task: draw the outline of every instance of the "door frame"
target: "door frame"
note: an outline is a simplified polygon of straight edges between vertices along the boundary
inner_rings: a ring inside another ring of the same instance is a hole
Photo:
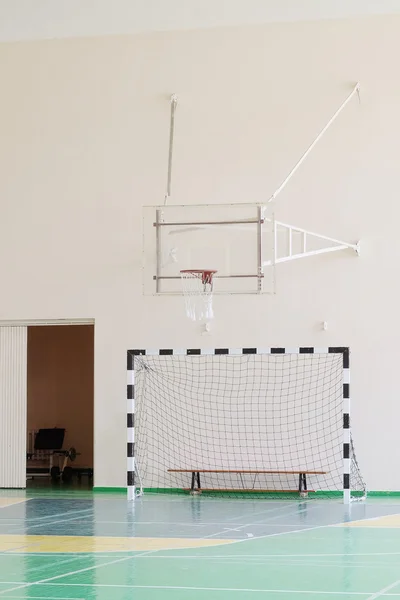
[[[73,318],[71,319],[34,319],[12,320],[0,320],[0,327],[6,327],[37,326],[51,326],[74,325],[95,325],[95,319],[86,318],[84,319]]]
[[[38,326],[38,327],[49,326],[66,326],[93,325],[95,329],[95,318],[66,318],[64,319],[26,319],[0,320],[0,327],[26,327],[26,328]],[[24,438],[26,441],[27,433],[27,422],[25,425],[25,434]],[[27,411],[27,389],[26,392],[25,405]],[[95,360],[95,345],[94,347],[94,362]]]

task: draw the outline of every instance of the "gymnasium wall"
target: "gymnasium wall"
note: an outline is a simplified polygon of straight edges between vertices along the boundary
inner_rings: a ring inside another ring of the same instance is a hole
[[[353,427],[360,463],[370,490],[400,490],[400,474],[390,465],[399,463],[398,342],[400,334],[398,268],[399,179],[400,81],[398,74],[400,17],[379,17],[367,19],[291,24],[119,37],[6,44],[0,45],[1,107],[0,115],[1,213],[0,223],[1,319],[95,318],[95,485],[100,486],[125,486],[126,458],[126,349],[148,347],[351,345],[352,352]],[[281,265],[277,272],[277,295],[256,297],[234,296],[216,298],[213,334],[205,338],[184,315],[182,298],[142,297],[141,275],[142,205],[163,204],[166,181],[170,93],[179,94],[174,162],[173,203],[259,202],[266,200],[359,79],[363,102],[353,101],[279,198],[275,213],[279,219],[329,236],[354,242],[362,239],[362,257],[344,252]],[[322,331],[321,321],[328,321],[328,331]]]

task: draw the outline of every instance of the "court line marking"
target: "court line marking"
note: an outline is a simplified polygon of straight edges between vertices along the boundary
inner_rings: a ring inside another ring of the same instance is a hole
[[[153,550],[135,555],[125,556],[116,560],[74,571],[35,582],[30,582],[14,588],[0,591],[1,596],[9,592],[24,588],[42,584],[47,584],[55,580],[85,572],[119,563],[150,554],[154,554],[160,550]],[[323,525],[283,532],[279,532],[274,534],[268,534],[260,536],[255,536],[252,538],[246,538],[230,542],[230,544],[234,544],[273,537],[291,534],[301,533],[307,531],[312,531],[325,528],[335,527],[341,523],[335,523],[328,525]],[[159,588],[162,589],[203,589],[201,588]],[[220,591],[253,591],[251,590],[231,590],[228,588],[225,589]],[[218,587],[214,590],[210,588],[209,591],[218,591]],[[271,590],[269,591],[279,593],[279,590]],[[387,595],[384,590],[384,593],[380,595]],[[366,600],[373,600],[373,595],[370,599]],[[259,590],[265,592],[269,590]],[[398,596],[399,594],[390,594]],[[204,590],[208,590],[208,588],[204,588]],[[289,590],[288,593],[292,593]]]
[[[209,504],[220,504],[225,503],[244,504],[249,506],[248,500],[244,500],[224,498],[214,498],[203,496],[203,499]],[[183,495],[179,498],[172,498],[172,494],[168,502],[173,503],[186,503],[192,500],[191,494]],[[144,496],[154,502],[164,502],[159,498],[157,493],[151,494],[150,492],[146,492]],[[289,500],[268,500],[268,504],[278,504],[282,506],[288,505],[293,499]],[[118,499],[126,501],[126,494]],[[307,502],[307,499],[302,499],[297,502],[301,503]],[[336,504],[343,504],[343,500],[338,500]],[[316,504],[317,500],[308,500],[308,502],[312,502]],[[135,501],[143,503],[143,499],[140,499]],[[259,502],[261,499],[254,499],[254,502]],[[58,497],[54,496],[53,499]],[[317,504],[320,504],[319,500]]]
[[[258,515],[267,513],[271,512],[275,512],[281,508],[290,509],[286,514],[282,515],[277,515],[271,518],[274,520],[279,518],[282,516],[298,515],[309,511],[308,506],[303,506],[303,502],[299,501],[295,506],[293,503],[273,509],[265,511],[261,511],[257,513],[252,513],[251,517]],[[320,509],[326,509],[326,504],[322,503],[317,505],[313,505],[314,511],[315,512]],[[240,515],[239,517],[235,517],[229,520],[234,520],[244,516]],[[256,525],[260,524],[259,519]]]
[[[309,528],[275,533],[243,538],[236,540],[230,540],[224,545],[229,545],[274,537],[305,532],[333,527],[336,525],[321,525],[319,526],[314,526]],[[174,550],[174,548],[165,548],[163,549],[156,549],[137,554],[132,554],[126,555],[115,561],[110,562],[109,564],[113,564],[115,562],[120,562],[158,552],[168,550]],[[76,571],[78,572],[67,573],[66,576],[75,574],[81,571]],[[35,545],[40,542],[29,544],[29,543],[24,547]],[[198,540],[207,539],[208,535],[200,538]],[[98,565],[98,567],[107,566],[107,562],[103,565]],[[13,551],[4,551],[11,555]],[[95,566],[88,569],[90,570],[97,567]],[[116,536],[110,536],[111,540]],[[81,553],[72,553],[76,555]],[[100,552],[99,558],[102,557]],[[50,553],[42,553],[46,555]],[[1,590],[0,595],[3,593]]]
[[[23,534],[33,529],[49,526],[52,526],[57,524],[70,522],[76,520],[74,517],[69,519],[63,519],[55,521],[51,521],[27,526],[21,525],[17,527],[12,528],[4,535],[10,534],[8,535],[19,534],[17,533]],[[29,533],[26,534],[29,535]]]
[[[256,536],[249,538],[248,537],[235,540],[230,540],[226,545],[230,545],[244,542],[248,542],[252,540],[256,540],[265,539],[271,537],[276,537],[286,535],[299,533],[321,529],[326,528],[335,528],[343,524],[343,522],[326,525],[322,525],[286,531],[282,532],[272,533]],[[124,559],[127,560],[134,557],[138,557],[143,556],[157,552],[162,551],[159,549],[146,552],[139,555],[133,555],[125,556]],[[218,534],[212,534],[212,535],[200,537],[199,540],[204,539],[208,539],[213,536]],[[382,517],[373,517],[369,518],[364,521],[375,520]],[[230,528],[226,528],[223,532],[219,532],[219,534],[225,533]],[[10,551],[4,551],[10,554],[13,553]],[[111,539],[117,536],[109,536]],[[73,553],[79,555],[82,553]],[[65,553],[58,553],[60,554],[67,554]],[[102,557],[100,553],[99,558]],[[51,553],[52,555],[57,553]],[[168,550],[167,548],[163,550]],[[2,593],[0,590],[0,594]]]
[[[268,538],[300,533],[333,527],[335,525],[322,525],[318,526],[313,526],[313,527],[287,531],[267,534],[257,536],[242,538],[235,540],[227,540],[226,543],[220,545],[231,545],[244,542],[249,542],[255,540],[259,540]],[[124,557],[121,557],[121,560],[126,560],[143,555],[151,554],[162,551],[173,550],[176,548],[170,548],[156,549],[149,551],[147,551],[138,555],[132,554],[126,555],[126,551]],[[31,547],[41,543],[40,541],[28,543],[28,540],[24,547]],[[211,536],[198,537],[199,540],[207,539]],[[106,536],[110,539],[120,539],[115,536]],[[12,550],[6,550],[7,554],[12,554]],[[83,536],[90,538],[93,536]],[[51,553],[42,553],[46,555]],[[81,553],[72,553],[76,555]],[[101,558],[101,552],[98,557]],[[28,538],[31,536],[25,536]],[[51,535],[46,537],[52,537]],[[116,561],[120,563],[120,560]]]
[[[101,524],[119,524],[132,526],[151,525],[159,526],[160,525],[171,525],[195,527],[212,526],[222,526],[228,524],[228,521],[222,522],[198,522],[194,523],[176,522],[170,521],[172,522],[142,521],[135,522],[123,521],[101,521],[97,520],[94,522],[96,525]],[[239,523],[234,525],[241,526],[259,526],[261,525],[273,527],[292,527],[296,524],[286,524],[262,522],[255,522],[253,523]],[[80,518],[75,519],[80,522],[88,522],[86,519]],[[1,521],[0,524],[1,527]]]
[[[237,531],[247,526],[247,524],[236,528],[226,528],[225,527],[223,531],[219,531],[209,535],[205,536],[206,539],[221,535],[230,531]],[[315,529],[323,527],[329,527],[338,525],[342,524],[342,520],[340,523],[319,525],[315,527],[309,528],[305,528],[295,531],[306,531],[310,529]],[[298,515],[299,513],[299,509],[297,508],[292,510],[283,516]],[[276,534],[269,534],[268,537],[271,537],[277,535],[283,535],[287,533],[292,533],[292,530],[287,532],[280,532]],[[231,543],[235,543],[239,541],[247,541],[248,537],[243,539],[237,540]],[[255,536],[251,539],[259,539],[267,536]],[[273,519],[280,518],[281,515],[276,515]],[[292,527],[296,527],[295,523]],[[304,510],[300,512],[305,512]]]
[[[35,582],[27,582],[21,585],[16,583],[16,587],[10,588],[4,590],[0,590],[0,597],[7,593],[39,585],[43,585],[61,578],[72,576],[106,566],[123,562],[127,561],[132,559],[132,556],[126,556],[116,560],[107,562],[103,564],[99,565],[95,565],[86,568],[55,576],[50,578],[46,578]]]
[[[386,593],[388,592],[397,586],[400,585],[400,579],[387,586],[374,594],[370,595],[366,600],[375,600],[381,597],[386,596],[400,596],[400,592],[399,594],[390,594]]]
[[[120,554],[126,555],[129,552],[132,558],[168,559],[191,560],[237,559],[236,558],[252,560],[261,558],[294,558],[333,557],[392,556],[399,556],[400,552],[376,553],[347,553],[325,554],[268,554],[262,555],[252,554],[241,555],[237,554],[231,555],[193,555],[189,556],[177,555],[160,555],[138,556],[132,553],[136,551],[116,551],[112,554],[102,553],[96,553],[96,558],[114,558]],[[29,552],[29,556],[39,556],[53,560],[55,556],[74,556],[73,560],[93,557],[93,553],[87,552],[50,552]],[[26,552],[3,551],[2,557],[27,556]],[[189,548],[190,552],[198,548]],[[161,552],[161,549],[156,552]]]
[[[275,533],[262,535],[260,536],[255,536],[251,538],[244,538],[236,540],[230,541],[228,545],[232,545],[245,542],[250,542],[255,540],[259,540],[268,538],[300,533],[322,529],[333,527],[337,524],[331,525],[324,525],[314,526],[309,528]]]
[[[121,558],[98,565],[93,565],[93,566],[48,578],[35,582],[30,582],[23,585],[12,588],[8,588],[5,590],[0,590],[0,597],[7,593],[33,586],[51,582],[65,577],[72,576],[85,572],[119,563],[128,561],[136,557],[159,552],[159,550],[153,550],[141,553],[138,555],[133,555],[125,556]],[[250,542],[257,539],[261,539],[269,537],[275,537],[292,533],[296,533],[329,527],[326,524],[321,526],[313,527],[306,529],[283,532],[256,537],[232,541],[230,544],[233,544],[245,541],[246,542]]]
[[[31,574],[36,571],[40,571],[47,568],[47,565],[43,565],[41,566],[29,568],[25,570],[25,574]],[[73,557],[66,560],[58,561],[58,565],[64,564],[71,563],[83,558],[77,555],[73,555]],[[3,551],[5,552],[0,554],[2,559],[8,556],[13,556],[9,551]],[[23,553],[19,553],[18,556],[23,556],[25,557],[29,555],[25,552]],[[9,584],[9,582],[0,581],[0,584]],[[39,553],[35,553],[36,556],[43,556],[43,554]],[[86,558],[90,558],[94,555],[90,555],[83,557]],[[64,557],[68,556],[68,554],[61,555]],[[12,582],[13,586],[15,584]],[[52,555],[47,555],[50,556]]]
[[[218,558],[224,559],[235,558],[245,559],[248,558],[252,559],[263,558],[304,558],[311,557],[309,558],[320,557],[347,557],[370,556],[399,556],[400,552],[389,552],[387,553],[345,553],[323,554],[320,553],[316,554],[257,554],[251,555],[247,554],[243,555],[236,554],[232,555],[214,555],[210,556],[196,555],[189,556],[175,555],[162,555],[143,557],[146,558],[161,558],[165,559],[170,558],[183,560],[190,559],[207,559],[212,560]],[[88,556],[93,556],[89,552]],[[57,553],[52,553],[51,556],[52,556]],[[22,553],[20,554],[24,555],[26,554]],[[100,557],[105,555],[99,555]]]
[[[40,585],[46,586],[81,587],[95,588],[134,589],[174,590],[199,591],[231,592],[264,593],[289,594],[329,595],[346,596],[366,596],[369,592],[330,591],[310,590],[265,589],[251,588],[229,588],[207,587],[173,586],[156,586],[117,584],[104,584],[82,583],[45,583]],[[400,592],[398,593],[381,593],[381,596],[400,597]],[[374,600],[379,597],[374,595],[365,600]],[[39,586],[39,584],[30,584]]]
[[[306,557],[334,557],[381,556],[399,556],[400,552],[381,552],[379,553],[340,553],[324,554],[320,553],[316,554],[249,554],[241,555],[237,554],[231,555],[215,555],[211,556],[195,555],[190,556],[172,555],[149,556],[148,558],[173,558],[186,559],[207,558],[211,559],[218,558],[274,558],[281,557],[286,558],[297,557],[301,558]],[[39,552],[33,552],[28,555],[48,557],[46,558],[50,558],[54,556],[62,556],[73,555],[77,557],[93,557],[93,553],[87,552],[77,552],[73,553],[67,552],[53,552],[49,553]],[[98,553],[95,555],[99,558],[114,558],[116,553],[109,554],[105,553]],[[26,556],[27,552],[16,552],[8,553],[8,550],[6,556]],[[126,550],[119,553],[127,554]],[[196,550],[199,548],[190,548],[190,550]],[[163,550],[157,550],[157,552],[161,552]],[[136,551],[127,551],[132,552]]]
[[[40,545],[40,542],[30,542],[32,543],[22,545],[17,547],[16,550],[22,550],[27,548],[29,547],[36,546]],[[0,551],[0,557],[3,557],[12,556],[13,552],[13,549],[10,549],[6,550]],[[20,553],[15,553],[18,555],[28,556],[27,555],[26,549],[25,551]],[[2,535],[0,533],[0,542],[1,540]],[[69,553],[63,553],[63,555],[67,555]],[[40,552],[38,552],[37,555],[40,555]],[[65,562],[69,562],[67,561],[62,561]],[[4,534],[7,535],[9,534]]]
[[[87,513],[89,512],[94,513],[94,510],[92,506],[91,508],[76,510],[72,509],[59,513],[44,516],[38,517],[33,517],[27,520],[28,522],[35,521],[43,521],[41,520],[56,518],[71,514],[78,514]]]
[[[277,512],[277,511],[290,509],[290,511],[282,515],[275,515],[272,519],[278,519],[284,516],[288,516],[294,514],[299,515],[299,509],[292,510],[294,506],[280,503],[278,507],[266,509],[253,514],[250,516],[264,515]],[[180,523],[174,523],[177,525],[195,525],[200,527],[204,525],[223,525],[243,517],[243,515],[239,515],[228,519],[224,522],[220,523],[219,522],[209,523],[200,523],[196,524],[190,523],[186,524]],[[225,527],[223,531],[215,533],[203,537],[200,539],[206,539],[230,531],[237,531],[237,528],[231,529]],[[263,524],[259,522],[248,524],[249,523],[243,524],[238,528],[240,529],[244,527]],[[119,522],[97,521],[97,523],[128,523],[127,521]],[[136,526],[143,524],[153,524],[152,522],[138,522],[133,524]],[[155,524],[173,524],[169,522],[155,522]],[[279,527],[281,524],[271,524],[271,526]],[[281,525],[287,527],[292,527],[296,524],[290,525]],[[265,523],[265,525],[269,525],[269,523]]]
[[[273,508],[265,509],[262,511],[257,512],[252,514],[251,516],[263,515],[267,514],[274,513],[282,509],[290,509],[288,513],[289,515],[294,513],[298,514],[299,510],[298,509],[294,511],[292,510],[294,506],[282,505],[284,506],[280,506]],[[244,515],[239,515],[239,516],[228,518],[226,522],[231,522],[244,517],[242,516]],[[282,515],[277,515],[272,518],[279,518],[282,516],[286,516],[286,514]]]
[[[49,519],[56,518],[71,514],[80,514],[90,512],[94,513],[93,507],[91,508],[78,510],[76,511],[72,509],[65,512],[49,515],[38,517],[32,517],[29,519],[20,518],[20,519],[15,518],[11,519],[0,519],[0,523],[8,520],[17,521],[22,521],[23,523],[27,523],[39,521],[44,521],[45,519]],[[33,498],[26,500],[33,500]]]
[[[358,519],[344,522],[335,526],[339,527],[342,526],[352,526],[361,523],[374,521],[378,521],[382,519],[385,519],[389,517],[395,517],[400,516],[400,513],[396,512],[398,513],[392,513],[390,514],[373,517]],[[381,528],[387,528],[396,529],[396,527],[385,526]],[[357,526],[361,528],[363,527],[361,526]]]
[[[377,567],[375,563],[365,562],[352,562],[348,564],[344,564],[340,561],[334,562],[314,561],[305,559],[295,560],[297,559],[266,560],[261,558],[249,559],[233,557],[173,557],[173,560],[178,560],[183,563],[187,560],[201,562],[207,562],[211,561],[220,564],[235,565],[235,564],[251,566],[260,565],[271,567],[282,566],[304,566],[312,568],[318,568],[322,567],[326,568],[355,569],[369,569]],[[379,569],[391,570],[400,568],[398,562],[379,565]],[[35,571],[44,571],[47,567],[43,566],[31,569],[26,573],[30,575]],[[0,584],[15,585],[22,585],[21,582],[0,581]],[[66,564],[78,560],[78,557],[69,561],[59,561],[58,565]],[[160,558],[163,560],[169,560],[171,557],[153,557],[149,556],[148,558]],[[135,556],[130,557],[134,560]],[[88,557],[83,558],[88,559]]]
[[[27,532],[32,529],[63,523],[69,522],[71,527],[75,525],[80,527],[84,523],[88,525],[99,525],[98,521],[88,522],[90,521],[81,518],[77,519],[73,518],[30,526],[23,528],[23,526],[19,524],[2,524],[0,521],[0,528],[4,528],[7,530],[0,534],[1,535],[10,535]],[[235,527],[224,527],[222,531],[236,531],[248,527],[254,527],[287,528],[299,527],[303,529],[306,525],[270,523],[255,523],[231,524]],[[165,525],[185,526],[202,528],[203,527],[215,525],[222,527],[225,525],[229,525],[229,523],[214,523],[196,524],[174,523],[172,522],[168,524],[166,522]],[[123,522],[122,524],[132,527],[137,528],[143,525],[160,525],[156,523],[135,523]],[[392,527],[386,526],[381,528],[394,528]],[[170,537],[168,536],[159,536],[156,537]],[[113,536],[117,538],[122,536]],[[192,536],[189,531],[188,535]],[[153,536],[144,536],[147,537],[155,537]]]
[[[3,497],[3,500],[5,497],[0,496],[0,510],[3,509],[9,508],[15,506],[25,503],[29,501],[29,499],[21,499],[14,502],[14,501],[10,504],[1,505],[1,501]],[[12,500],[12,498],[7,497],[7,500]]]

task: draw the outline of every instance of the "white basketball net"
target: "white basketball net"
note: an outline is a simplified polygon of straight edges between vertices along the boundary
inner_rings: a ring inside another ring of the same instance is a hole
[[[186,311],[187,317],[194,321],[206,321],[210,320],[214,317],[213,310],[213,276],[216,271],[195,270],[189,271],[181,271],[182,288],[185,301]]]

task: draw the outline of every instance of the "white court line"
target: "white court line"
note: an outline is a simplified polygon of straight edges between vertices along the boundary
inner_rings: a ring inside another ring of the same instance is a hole
[[[282,509],[286,509],[284,510],[290,509],[290,512],[287,514],[293,514],[292,510],[293,506],[283,505],[285,506],[279,506],[275,508],[271,508],[267,509],[254,513],[251,514],[251,518],[252,517],[259,515],[263,515],[267,514],[274,513],[281,510]],[[243,518],[243,517],[242,513],[241,515],[234,517],[229,518],[225,521],[228,522],[235,521],[235,520]],[[277,516],[273,518],[281,518],[279,517],[283,515],[275,515]],[[293,511],[297,514],[298,514],[299,510]]]
[[[28,526],[21,525],[12,529],[10,526],[10,531],[5,534],[13,535],[19,532],[23,534],[28,532],[33,529],[46,527],[47,526],[51,526],[62,523],[65,523],[78,520],[73,516],[72,518],[46,522],[33,525],[26,525]]]
[[[14,500],[11,504],[5,505],[0,505],[0,510],[3,509],[9,508],[14,506],[28,502],[31,499],[21,499],[14,502]],[[7,498],[7,500],[13,500],[12,498],[3,496],[0,496],[0,502],[2,498]]]
[[[347,526],[351,524],[353,524],[374,521],[378,521],[385,518],[390,517],[400,516],[400,513],[396,512],[398,513],[393,513],[389,514],[366,518],[357,519],[349,521],[344,522],[341,524],[335,525],[338,526],[343,525]],[[396,529],[396,527],[383,527],[386,528],[391,528]]]
[[[387,525],[383,526],[379,525],[373,528],[374,529],[380,529],[378,530],[385,529],[391,529],[395,530],[400,528],[400,526],[391,526]],[[370,529],[371,527],[367,525],[358,525],[354,528],[359,529]]]
[[[249,567],[260,565],[269,568],[274,568],[278,566],[289,567],[299,566],[311,569],[318,568],[344,570],[367,569],[376,568],[376,563],[365,563],[353,562],[349,564],[342,564],[340,561],[336,562],[329,562],[306,560],[293,560],[288,559],[279,561],[271,560],[272,561],[254,560],[250,561],[239,559],[237,561],[221,559],[216,559],[214,563],[221,565],[221,564],[234,565],[245,565]],[[399,563],[388,563],[384,565],[379,565],[379,570],[388,570],[391,572],[396,572],[399,568]],[[196,562],[202,562],[201,560]]]
[[[40,521],[47,519],[51,519],[60,517],[72,514],[79,514],[86,513],[90,512],[94,514],[94,512],[93,507],[91,508],[76,510],[71,509],[63,512],[44,516],[37,517],[33,517],[29,519],[27,519],[27,522],[31,522]]]
[[[212,534],[206,536],[202,539],[207,539],[215,537],[226,533],[229,531],[237,531],[243,528],[249,526],[246,524],[235,528],[224,528],[224,530],[216,532]],[[272,519],[278,519],[282,516],[287,517],[291,515],[298,515],[299,511],[298,507],[283,515],[275,515]],[[332,525],[321,525],[315,528],[328,527]],[[254,538],[259,539],[266,536],[258,536],[254,535]],[[310,528],[303,528],[304,532]],[[256,525],[264,525],[264,523],[259,523]],[[284,533],[291,533],[291,531],[287,532],[281,532]],[[273,535],[280,535],[280,533],[276,534],[270,534]],[[270,523],[265,523],[266,527]],[[293,527],[296,527],[296,524],[293,524]],[[242,540],[236,540],[239,541],[244,541]],[[341,524],[342,522],[338,523]],[[262,513],[257,514],[263,514]]]
[[[280,532],[271,534],[267,534],[259,536],[255,536],[251,538],[245,538],[237,540],[230,541],[228,545],[231,545],[245,542],[249,542],[255,540],[266,539],[266,538],[282,536],[290,534],[295,534],[304,532],[333,527],[335,525],[319,525],[321,526],[316,526],[304,529],[299,529],[291,531]]]
[[[222,505],[222,503],[239,505],[241,504],[249,507],[250,500],[229,499],[227,498],[213,499],[203,496],[201,500],[208,504],[218,504]],[[167,504],[186,504],[193,499],[189,493],[187,497],[176,499],[169,499]],[[292,500],[280,501],[268,500],[268,505],[278,505],[282,507],[289,504],[289,502],[293,502],[293,498]],[[156,505],[163,501],[152,496],[148,492],[144,494],[147,501],[151,501],[152,505]],[[302,499],[298,503],[311,502],[316,506],[318,501]],[[136,503],[143,504],[143,499],[140,498],[136,500]],[[331,503],[343,505],[343,500],[337,502],[335,501]],[[121,502],[126,502],[126,497],[118,498]],[[253,502],[260,503],[260,499],[254,499]],[[55,495],[52,499],[58,499]],[[100,500],[96,495],[96,501]],[[102,501],[108,499],[100,499]],[[116,500],[115,496],[113,500]]]
[[[275,561],[267,562],[263,561],[229,560],[224,560],[222,559],[214,562],[219,565],[229,565],[229,567],[235,567],[235,565],[250,567],[259,566],[270,568],[281,567],[285,567],[286,569],[294,567],[303,567],[309,569],[333,569],[342,571],[348,569],[352,571],[359,569],[366,569],[370,570],[377,565],[369,563],[363,564],[356,563],[348,564],[341,564],[340,562],[330,563],[319,562],[299,561]],[[391,572],[400,568],[398,562],[393,564],[379,565],[379,571],[388,570]]]
[[[15,550],[21,550],[25,549],[29,547],[40,545],[40,542],[31,542],[33,543],[24,544],[20,546],[18,546]],[[14,551],[14,549],[10,549],[8,550],[0,551],[0,557],[2,558],[13,555]],[[16,552],[15,553],[17,556],[22,555],[22,556],[26,556],[27,554],[26,549],[25,551],[20,553]],[[65,556],[69,553],[64,553]],[[69,561],[62,561],[65,562],[71,562]],[[39,555],[42,553],[36,553]]]
[[[390,594],[386,593],[388,592],[397,586],[400,585],[400,579],[395,582],[382,589],[374,594],[370,595],[366,600],[375,600],[384,596],[400,596],[400,592],[399,594]]]
[[[326,595],[339,595],[364,596],[370,592],[331,591],[307,590],[262,589],[252,588],[222,588],[166,586],[154,586],[119,584],[104,584],[82,583],[42,583],[43,587],[47,586],[49,587],[53,586],[93,588],[133,589],[181,590],[194,591],[240,592],[259,593],[293,594]],[[381,597],[400,597],[400,593],[386,593],[382,589],[379,596],[373,595],[365,600],[370,600]],[[77,598],[61,598],[57,597],[53,600],[86,600]],[[26,596],[21,597],[12,595],[14,596],[2,596],[2,598],[26,598]],[[47,595],[43,600],[52,600]],[[384,590],[392,589],[393,586],[390,586]],[[33,598],[41,598],[29,596],[29,600]],[[30,585],[40,585],[38,583]],[[2,582],[6,584],[11,582]]]
[[[347,522],[340,521],[339,523],[327,524],[323,525],[315,526],[309,528],[297,529],[290,531],[281,532],[269,534],[258,536],[254,535],[254,537],[250,538],[246,538],[230,541],[229,544],[230,545],[246,542],[249,542],[253,540],[257,540],[286,535],[291,534],[295,534],[315,530],[326,528],[333,528],[337,527],[341,525],[347,525]],[[372,518],[364,519],[365,521],[374,520],[382,517],[374,517]],[[395,516],[393,515],[386,515],[389,516]],[[226,532],[220,532],[225,534]],[[203,537],[198,539],[204,539]]]
[[[73,557],[57,562],[57,565],[63,565],[74,562],[83,558],[79,555],[73,555]],[[25,570],[25,574],[31,574],[36,571],[40,571],[46,568],[48,568],[43,565],[41,566],[29,568]],[[12,556],[11,551],[3,551],[5,552],[0,554],[2,561],[5,557]],[[29,557],[33,554],[35,556],[39,556],[43,557],[43,553],[29,553]],[[24,552],[25,553],[17,553],[16,552],[17,556],[22,556],[26,557],[28,553]],[[7,582],[0,581],[0,584],[9,583]],[[84,558],[89,558],[94,555],[90,555]],[[67,556],[67,554],[64,554],[63,557]],[[15,584],[12,582],[13,586]]]
[[[150,521],[146,522],[112,521],[95,521],[95,525],[102,524],[120,524],[132,526],[151,525],[168,525],[187,526],[192,527],[215,526],[222,526],[228,524],[228,522],[198,522],[194,523],[176,522],[171,521],[169,522],[164,522]],[[262,525],[274,527],[293,527],[297,524],[291,523],[293,524],[268,523],[257,522],[253,523],[239,523],[234,525],[239,526],[257,526]],[[79,521],[87,523],[88,521],[82,518],[78,518]]]
[[[290,594],[324,595],[365,596],[370,592],[329,591],[309,590],[266,589],[252,588],[231,588],[176,586],[155,586],[120,584],[109,584],[77,583],[67,584],[45,583],[44,586],[55,586],[92,588],[131,589],[174,590],[218,592],[263,593]],[[400,597],[400,592],[398,593],[384,593],[383,596]],[[371,599],[376,597],[371,595]],[[365,599],[370,600],[370,598]]]
[[[132,556],[125,557],[121,558],[98,565],[96,565],[82,569],[59,575],[50,578],[46,578],[35,582],[30,582],[22,584],[16,584],[16,587],[10,588],[5,589],[7,590],[0,590],[0,597],[7,593],[34,586],[48,584],[53,581],[59,579],[70,576],[72,576],[106,566],[123,562],[127,561],[132,559]]]
[[[370,556],[400,556],[400,552],[389,552],[387,553],[345,553],[323,554],[320,553],[316,554],[265,554],[261,555],[257,554],[251,555],[247,554],[243,555],[233,554],[235,555],[214,555],[210,556],[200,555],[185,556],[179,555],[167,555],[145,556],[143,558],[159,559],[157,558],[167,559],[167,558],[184,560],[199,559],[209,560],[220,559],[234,559],[238,558],[242,559],[275,558],[296,558],[331,557],[347,557]],[[196,550],[196,548],[192,548],[191,550]],[[93,556],[91,553],[87,556]]]
[[[46,519],[51,519],[61,517],[66,515],[75,514],[73,515],[80,514],[90,512],[94,513],[93,507],[89,509],[84,509],[75,511],[71,509],[65,512],[59,513],[53,515],[49,515],[38,517],[34,517],[27,519],[23,518],[19,519],[15,518],[9,520],[16,521],[22,521],[25,523],[35,522],[38,521],[42,521]],[[1,518],[0,522],[4,522],[8,519]],[[33,499],[28,499],[31,500]]]
[[[294,515],[298,516],[305,512],[307,513],[309,509],[307,504],[307,508],[300,508],[296,504],[294,509],[292,504],[289,506],[285,506],[285,508],[290,508],[290,511],[283,515],[277,515],[271,518],[274,520],[281,518],[282,516],[286,517],[287,516]],[[275,526],[277,527],[281,525],[279,523],[275,524],[268,522],[263,523],[258,520],[254,525],[262,525],[274,527]],[[326,510],[326,504],[313,505],[313,513],[320,509]],[[340,523],[335,523],[334,526],[339,526],[347,523],[343,521],[338,522]],[[263,511],[258,513],[254,513],[252,516],[259,514],[263,514]],[[331,526],[331,524],[329,523],[320,526]],[[296,527],[296,524],[292,524],[291,527]],[[274,512],[272,511],[265,511],[268,512]],[[382,518],[380,517],[373,517],[376,518]],[[281,526],[286,526],[285,524]]]
[[[161,551],[159,549],[146,552],[136,555],[132,554],[112,561],[63,574],[48,578],[35,582],[29,582],[17,587],[0,591],[0,596],[10,592],[29,587],[42,584],[48,584],[56,580],[100,568],[110,566],[110,565],[120,563],[154,553]],[[255,536],[252,538],[247,538],[236,540],[229,542],[229,545],[269,538],[270,537],[276,537],[290,534],[294,534],[326,528],[334,527],[340,523],[335,524],[315,526],[309,528],[263,535],[261,536]],[[201,588],[186,588],[162,587],[159,589],[203,589]],[[253,590],[238,590],[226,588],[219,591],[251,591]],[[275,592],[279,593],[279,590],[270,590],[270,592]],[[204,590],[213,591],[211,588],[204,588]],[[373,600],[373,596],[371,598],[366,600]],[[400,594],[390,594],[396,596]],[[70,586],[75,584],[66,584]],[[269,590],[260,590],[264,592]],[[214,592],[218,591],[218,587]],[[148,588],[151,589],[158,589],[156,588]],[[253,591],[258,592],[258,589]],[[357,595],[359,593],[352,593]],[[287,593],[291,593],[289,590]],[[365,597],[366,593],[363,594]],[[146,588],[146,586],[141,587]]]
[[[303,528],[307,525],[288,524],[272,523],[265,523],[255,522],[257,523],[231,524],[235,527],[229,527],[224,528],[224,531],[236,531],[242,528],[248,527],[279,528],[279,527],[288,528],[298,527]],[[186,526],[189,527],[199,528],[216,525],[222,527],[225,525],[229,525],[229,523],[209,523],[199,524],[195,523],[191,524],[187,523],[172,522],[163,524],[164,525]],[[125,525],[136,528],[142,525],[160,525],[156,523],[132,523],[124,522]],[[89,523],[81,518],[76,524],[85,523]],[[191,537],[190,531],[185,534]],[[152,537],[150,534],[145,537]],[[96,521],[96,525],[100,524]],[[169,533],[167,529],[165,533]],[[157,537],[162,537],[158,535]],[[74,519],[71,519],[72,522]],[[207,535],[205,539],[207,539]]]
[[[211,556],[199,555],[186,556],[180,555],[136,555],[132,554],[134,551],[125,551],[121,550],[111,554],[103,553],[95,554],[99,558],[114,558],[120,554],[125,554],[130,553],[132,558],[167,559],[192,560],[236,559],[237,558],[244,559],[273,558],[285,558],[330,557],[347,557],[370,556],[400,556],[400,552],[366,553],[358,553],[298,554],[265,554],[261,555],[257,554],[252,555],[250,554],[240,555],[236,554],[232,555],[209,555]],[[76,557],[72,560],[79,558],[92,558],[95,553],[85,552],[53,552],[49,553],[37,552],[29,552],[29,556],[39,556],[53,560],[53,556],[65,556],[70,555]],[[8,552],[3,557],[26,556],[27,552],[16,552],[12,551],[5,551]],[[190,548],[190,550],[196,550],[196,548]],[[249,540],[255,538],[246,538]],[[161,553],[161,550],[156,551]]]
[[[66,577],[75,575],[111,565],[128,561],[138,557],[158,552],[161,550],[153,550],[151,551],[144,552],[137,555],[131,555],[122,557],[112,561],[78,570],[48,578],[35,582],[30,582],[23,585],[11,588],[7,588],[6,590],[0,590],[0,597],[7,593],[33,586],[48,583]],[[256,537],[237,540],[229,543],[228,545],[243,542],[251,542],[252,540],[261,539],[269,537],[275,537],[292,533],[296,533],[324,528],[328,527],[324,525],[322,526],[312,527],[308,529],[297,530],[272,534]],[[100,554],[99,558],[101,558]]]

